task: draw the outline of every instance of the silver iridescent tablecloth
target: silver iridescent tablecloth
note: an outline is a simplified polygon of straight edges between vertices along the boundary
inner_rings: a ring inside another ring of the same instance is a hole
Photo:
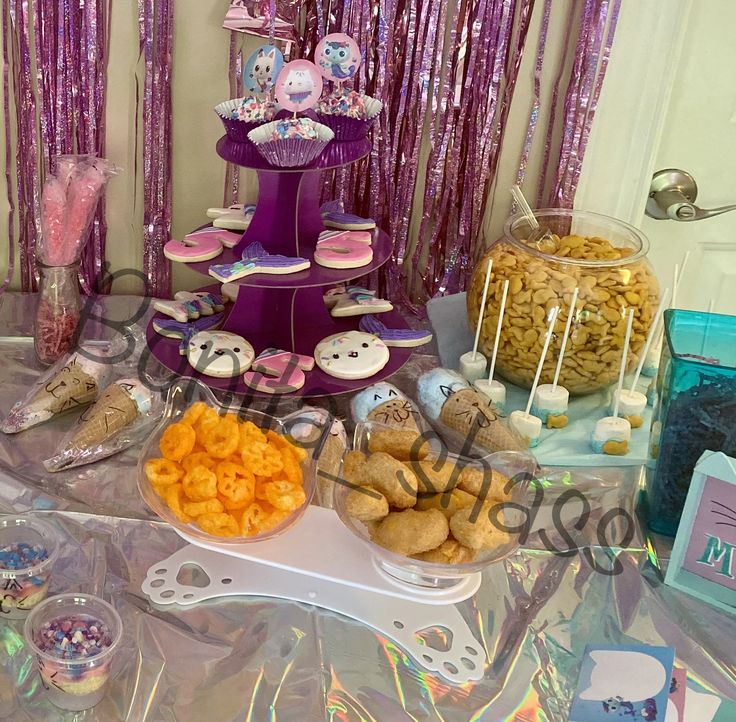
[[[715,721],[736,721],[736,656],[736,619],[662,585],[659,565],[666,562],[666,546],[644,536],[633,509],[640,477],[634,469],[576,470],[571,478],[553,472],[527,542],[517,555],[484,571],[480,592],[459,607],[477,638],[485,644],[490,662],[481,681],[456,686],[426,672],[388,638],[341,615],[305,605],[268,599],[233,598],[186,608],[153,606],[139,589],[149,567],[185,544],[168,526],[155,520],[139,499],[135,479],[135,449],[102,463],[57,475],[41,474],[40,461],[64,429],[51,425],[13,443],[0,438],[0,512],[36,510],[54,524],[65,538],[61,558],[54,569],[52,592],[82,590],[102,595],[113,602],[124,619],[125,637],[109,692],[101,704],[85,713],[63,713],[47,702],[21,634],[21,622],[0,624],[0,719],[156,722],[193,722],[363,720],[386,722],[413,720],[563,722],[574,691],[582,652],[587,642],[639,642],[675,646],[678,663],[688,669],[690,688],[723,697]],[[1,363],[0,410],[6,411],[38,373],[30,339],[32,299],[17,293],[0,298]],[[141,300],[119,296],[99,302],[104,317],[125,320]],[[417,372],[437,362],[430,354],[418,354],[393,382],[410,391]],[[575,528],[583,501],[573,499],[555,511],[554,502],[572,487],[580,489],[592,512],[581,530]],[[607,549],[598,540],[600,517],[608,508],[621,508],[621,515],[605,531]],[[427,645],[441,645],[441,635],[426,632]],[[618,575],[604,574],[616,558],[621,568]],[[615,546],[634,523],[626,548]],[[684,722],[708,722],[694,713]],[[110,328],[89,329],[93,336]]]

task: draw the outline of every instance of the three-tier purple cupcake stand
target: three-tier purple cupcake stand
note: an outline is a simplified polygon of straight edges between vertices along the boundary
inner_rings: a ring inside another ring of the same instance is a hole
[[[222,329],[242,335],[252,344],[257,353],[271,346],[311,356],[318,342],[332,334],[357,329],[360,317],[333,318],[324,304],[323,295],[328,288],[370,274],[389,260],[393,247],[390,237],[378,228],[374,232],[372,263],[359,268],[347,269],[326,268],[314,263],[313,256],[319,234],[324,228],[320,208],[321,173],[348,165],[365,157],[372,150],[369,139],[347,142],[332,142],[318,159],[303,168],[278,168],[266,163],[252,143],[235,143],[226,136],[217,143],[217,152],[223,159],[258,172],[259,195],[254,216],[241,241],[213,261],[186,264],[207,276],[210,265],[231,263],[239,260],[245,247],[258,240],[269,253],[308,258],[313,261],[309,269],[288,275],[253,274],[234,282],[241,286],[236,302],[228,306]],[[413,351],[409,348],[391,348],[390,361],[382,371],[367,379],[345,380],[329,376],[317,368],[307,373],[305,386],[293,395],[312,397],[338,394],[357,390],[392,375],[407,362]],[[243,394],[257,393],[245,385],[242,378],[220,379],[197,373],[179,353],[179,340],[164,338],[155,332],[151,322],[147,332],[150,351],[165,366],[179,375],[196,377],[212,388]],[[406,320],[395,310],[381,315],[381,320],[391,328],[407,328]],[[197,290],[220,291],[220,286],[212,278],[212,284]]]

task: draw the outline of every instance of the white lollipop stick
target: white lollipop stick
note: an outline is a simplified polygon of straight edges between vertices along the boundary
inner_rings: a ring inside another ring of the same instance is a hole
[[[676,309],[677,305],[677,293],[679,281],[680,274],[679,269],[680,268],[679,264],[675,264],[673,275],[673,284],[672,299],[671,308]]]
[[[706,311],[710,314],[712,314],[714,310],[715,303],[715,299],[711,298],[708,305],[708,310]]]
[[[666,288],[663,294],[656,312],[637,366],[633,381],[630,387],[631,392],[635,391],[639,379],[648,353],[655,339],[659,334],[659,325],[666,306],[669,299],[670,289]]]
[[[488,381],[491,382],[493,378],[499,345],[503,319],[505,311],[509,283],[508,279],[504,281],[501,301],[498,318],[496,332],[488,377]]]
[[[629,346],[633,322],[634,310],[632,307],[629,311],[625,338],[623,348],[622,358],[616,395],[612,416],[614,417],[618,417],[621,393],[624,379]]]
[[[519,185],[515,185],[510,188],[510,191],[519,208],[525,217],[531,229],[536,230],[540,228],[540,226]]]
[[[535,393],[541,376],[543,365],[547,352],[553,333],[554,326],[556,322],[559,311],[559,307],[555,307],[552,311],[551,317],[544,344],[533,383],[529,396],[525,412],[529,416]]]
[[[709,331],[711,320],[710,315],[713,314],[715,303],[715,299],[711,298],[709,302],[707,312],[709,316],[706,322],[703,338],[701,344],[701,348],[700,355],[703,356],[705,352],[705,348]]]
[[[578,300],[579,289],[577,286],[574,290],[562,341],[552,386],[554,391],[556,390],[560,374],[571,326],[572,319],[575,313],[577,298]]]
[[[473,349],[473,361],[476,358],[480,335],[488,293],[490,279],[493,263],[493,259],[489,259],[485,279],[480,310],[479,316],[477,324]]]

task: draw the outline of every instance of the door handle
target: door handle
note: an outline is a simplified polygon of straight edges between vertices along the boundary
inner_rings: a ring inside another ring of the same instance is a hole
[[[676,169],[665,169],[654,173],[646,206],[646,215],[659,220],[696,221],[719,215],[736,209],[736,204],[728,205],[710,209],[704,209],[694,204],[699,190],[693,177],[687,172]]]

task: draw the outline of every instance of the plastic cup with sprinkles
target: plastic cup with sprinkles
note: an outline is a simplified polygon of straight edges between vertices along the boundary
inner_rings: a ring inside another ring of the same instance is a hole
[[[53,526],[32,516],[2,516],[0,520],[0,623],[5,619],[16,619],[26,617],[29,611],[46,598],[53,565],[58,555],[59,545],[59,536]]]
[[[51,702],[64,710],[79,711],[93,707],[102,699],[110,673],[111,664],[122,635],[122,622],[116,610],[104,600],[90,595],[71,593],[51,597],[36,607],[26,619],[24,630],[26,642],[36,657],[41,680]]]

